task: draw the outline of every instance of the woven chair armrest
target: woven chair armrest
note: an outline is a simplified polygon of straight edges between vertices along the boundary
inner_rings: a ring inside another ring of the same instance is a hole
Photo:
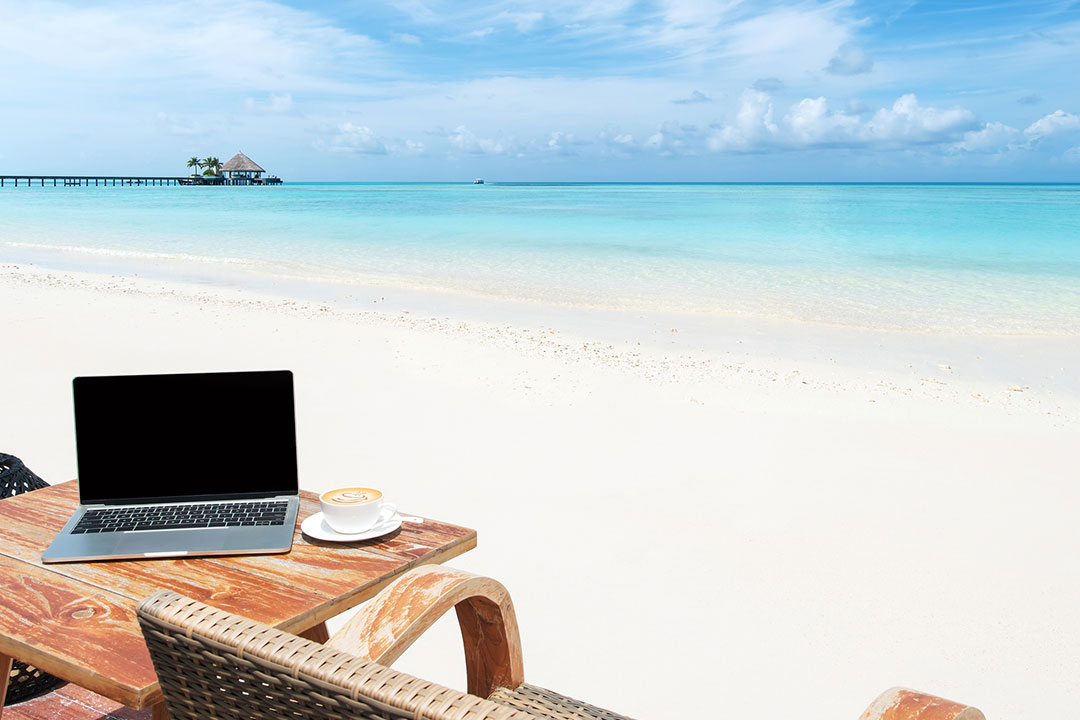
[[[439,618],[453,606],[456,610],[465,648],[468,690],[471,694],[486,698],[497,688],[517,688],[524,680],[522,655],[518,625],[512,601],[506,588],[495,580],[445,566],[429,565],[416,568],[406,573],[365,604],[354,617],[328,640],[327,645],[385,665],[390,665]]]
[[[211,708],[226,714],[238,712],[236,697],[225,697],[224,667],[239,668],[240,703],[257,702],[281,702],[280,711],[288,713],[289,703],[297,701],[290,695],[274,700],[270,695],[295,692],[304,696],[300,701],[324,703],[334,710],[325,717],[342,717],[341,710],[351,710],[356,718],[383,717],[435,720],[536,720],[532,714],[505,707],[488,700],[437,685],[356,656],[226,612],[170,591],[159,591],[140,602],[136,609],[173,720],[201,719],[215,715]],[[197,667],[201,661],[212,664],[211,681],[198,691],[199,679],[208,673]],[[220,705],[212,705],[221,692]]]

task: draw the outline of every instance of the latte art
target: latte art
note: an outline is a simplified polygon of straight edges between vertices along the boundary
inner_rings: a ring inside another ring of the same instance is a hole
[[[380,490],[367,487],[343,487],[328,490],[319,497],[324,522],[335,532],[348,535],[363,533],[374,527],[391,519],[396,511],[396,504],[386,503]]]
[[[327,493],[322,496],[322,500],[328,503],[336,505],[360,505],[370,503],[378,500],[383,496],[380,491],[370,488],[342,488]]]

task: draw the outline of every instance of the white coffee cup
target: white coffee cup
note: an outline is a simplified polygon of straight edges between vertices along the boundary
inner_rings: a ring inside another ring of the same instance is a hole
[[[374,488],[358,487],[342,487],[329,490],[320,495],[320,504],[326,523],[336,532],[344,534],[359,534],[378,526],[390,519],[396,511],[396,504],[384,502],[382,492]]]

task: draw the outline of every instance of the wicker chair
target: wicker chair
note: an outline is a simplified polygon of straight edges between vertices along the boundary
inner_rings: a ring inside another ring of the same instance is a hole
[[[3,705],[12,705],[42,695],[65,682],[17,659],[13,661],[6,695],[3,700]],[[0,499],[6,498],[48,486],[48,484],[33,472],[16,456],[0,453]]]
[[[623,716],[524,682],[516,616],[507,591],[496,581],[441,566],[424,566],[405,574],[368,603],[324,645],[239,617],[169,591],[160,591],[141,602],[136,611],[159,679],[171,720],[296,718],[306,720],[630,720]],[[464,639],[468,693],[452,690],[411,676],[388,667],[443,613],[455,606]],[[859,720],[986,720],[979,710],[895,687],[881,695]]]

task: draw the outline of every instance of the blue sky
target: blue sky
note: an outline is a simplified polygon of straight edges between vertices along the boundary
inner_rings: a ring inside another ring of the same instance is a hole
[[[0,1],[0,173],[184,173],[190,155],[228,157],[239,149],[286,180],[542,180],[777,181],[892,180],[1080,181],[1080,2],[953,2],[582,0],[444,2],[439,0],[276,2],[257,0],[193,0],[181,3]]]

